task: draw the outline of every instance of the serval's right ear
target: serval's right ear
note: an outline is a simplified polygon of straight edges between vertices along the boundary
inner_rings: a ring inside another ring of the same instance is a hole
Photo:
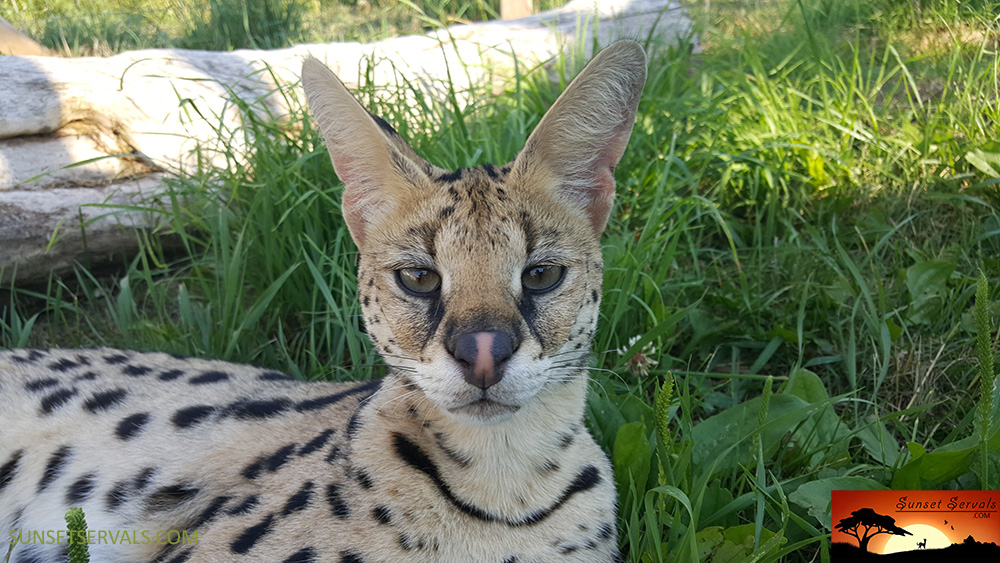
[[[387,122],[367,111],[351,94],[335,74],[321,62],[311,57],[304,61],[302,72],[303,87],[316,122],[325,141],[338,177],[345,183],[342,207],[345,220],[357,247],[362,247],[370,228],[386,217],[401,204],[407,194],[429,183],[428,175],[435,169],[414,152]]]

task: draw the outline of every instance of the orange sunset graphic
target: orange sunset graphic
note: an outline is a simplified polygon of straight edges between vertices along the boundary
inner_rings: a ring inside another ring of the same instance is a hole
[[[836,562],[854,561],[952,561],[956,563],[970,561],[1000,561],[1000,491],[832,491],[832,542],[831,559]]]

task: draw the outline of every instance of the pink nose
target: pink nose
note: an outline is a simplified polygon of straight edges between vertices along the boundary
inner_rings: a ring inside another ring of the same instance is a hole
[[[470,384],[485,390],[499,382],[503,376],[503,363],[515,352],[511,337],[505,332],[488,331],[459,334],[454,340],[454,350],[449,350],[462,367],[464,379]]]

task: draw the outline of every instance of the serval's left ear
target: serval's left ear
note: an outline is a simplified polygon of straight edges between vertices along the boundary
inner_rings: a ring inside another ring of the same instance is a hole
[[[622,156],[631,133],[639,100],[646,79],[646,59],[642,48],[633,41],[622,41],[609,46],[598,54],[573,81],[544,116],[515,160],[512,171],[524,185],[535,187],[545,186],[554,191],[560,199],[585,210],[595,231],[600,233],[606,225],[613,202],[615,189],[614,170]]]

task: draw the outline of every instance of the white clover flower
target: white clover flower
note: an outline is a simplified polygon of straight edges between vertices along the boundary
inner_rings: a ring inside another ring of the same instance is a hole
[[[656,353],[656,349],[651,342],[645,345],[637,352],[630,357],[626,362],[627,368],[632,375],[648,375],[650,368],[655,366],[659,363],[652,358]],[[620,355],[624,356],[629,348],[631,348],[640,338],[639,334],[630,338],[627,346],[614,350]]]

